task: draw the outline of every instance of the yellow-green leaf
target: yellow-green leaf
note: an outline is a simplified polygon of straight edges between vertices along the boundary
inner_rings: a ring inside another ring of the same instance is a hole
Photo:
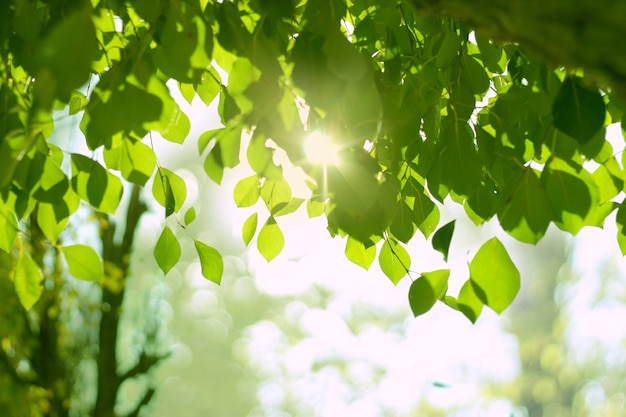
[[[262,256],[269,262],[277,256],[282,250],[284,246],[284,237],[274,217],[270,216],[260,231],[257,240],[257,247]]]
[[[439,270],[425,273],[412,283],[409,289],[409,303],[415,317],[423,314],[427,312],[433,307],[436,302],[444,297],[448,287],[448,279],[450,274],[450,270]]]
[[[43,276],[39,268],[30,256],[22,252],[19,256],[15,268],[15,272],[14,281],[15,289],[21,304],[28,311],[39,299],[42,293],[42,284]]]
[[[6,252],[10,252],[16,239],[18,228],[18,224],[14,213],[8,209],[4,202],[0,198],[0,249]]]
[[[459,295],[456,301],[456,307],[473,323],[475,323],[481,313],[484,304],[478,297],[474,289],[471,279],[468,279],[461,288]],[[446,300],[447,304],[451,304],[450,300]]]
[[[250,243],[256,231],[258,219],[258,214],[255,212],[247,218],[243,225],[242,230],[242,237],[244,242],[246,246]]]
[[[92,247],[80,244],[65,246],[62,249],[70,274],[79,279],[87,281],[98,281],[102,279],[104,275],[102,261],[100,257]]]
[[[381,269],[386,276],[392,281],[395,286],[408,272],[411,264],[411,259],[405,248],[390,240],[386,240],[383,244],[379,256],[379,262]]]
[[[260,179],[257,175],[253,175],[248,177],[241,179],[236,185],[234,189],[234,198],[235,202],[238,207],[249,207],[254,205],[257,201],[259,197],[260,193],[259,185]]]
[[[223,274],[224,266],[223,260],[221,254],[214,248],[200,241],[194,239],[194,244],[200,260],[202,275],[207,279],[219,285]]]
[[[165,226],[157,242],[153,251],[154,257],[160,269],[166,274],[174,267],[179,260],[181,255],[181,247],[176,237],[169,227]]]
[[[178,212],[184,203],[186,196],[186,186],[184,180],[179,176],[173,172],[165,168],[159,168],[155,176],[152,189],[153,194],[158,203],[166,208],[166,218],[174,212]]]
[[[376,247],[372,242],[367,248],[365,244],[357,239],[348,236],[346,243],[345,252],[346,257],[352,262],[368,271],[375,258],[376,254]]]
[[[470,278],[477,296],[486,305],[499,314],[503,312],[513,301],[520,289],[520,274],[503,245],[498,239],[494,237],[485,243],[476,254],[470,264]]]

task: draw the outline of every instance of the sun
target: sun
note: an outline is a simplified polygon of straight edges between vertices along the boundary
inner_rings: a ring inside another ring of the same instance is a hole
[[[339,147],[333,143],[331,137],[328,135],[315,130],[305,138],[304,145],[304,149],[308,160],[312,163],[326,165],[336,165],[339,161]]]

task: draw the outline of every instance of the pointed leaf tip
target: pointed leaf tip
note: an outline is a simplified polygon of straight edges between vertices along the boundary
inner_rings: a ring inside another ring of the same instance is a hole
[[[198,240],[194,240],[194,244],[200,260],[202,275],[207,279],[219,285],[223,274],[224,266],[223,259],[220,253],[214,248]]]
[[[423,314],[427,312],[435,305],[436,301],[444,297],[448,287],[448,279],[450,274],[450,270],[439,270],[425,273],[411,284],[409,291],[409,303],[415,317]]]
[[[38,301],[42,293],[42,284],[43,276],[38,266],[31,257],[23,253],[21,253],[17,261],[15,269],[14,283],[16,292],[23,307],[28,310]]]
[[[448,254],[451,241],[454,232],[455,224],[455,219],[440,228],[433,236],[432,240],[432,244],[433,248],[443,254],[444,259],[447,263]]]
[[[275,258],[282,250],[284,246],[284,236],[273,216],[270,216],[259,232],[257,239],[257,247],[262,256],[269,262]]]
[[[179,242],[170,228],[166,226],[163,230],[155,246],[153,253],[156,261],[160,269],[166,274],[174,267],[179,260],[181,255],[181,248]]]
[[[92,247],[80,244],[65,246],[62,249],[70,274],[79,279],[89,281],[98,281],[102,279],[104,275],[102,261],[100,257]]]
[[[476,294],[480,300],[498,314],[501,313],[512,303],[520,289],[520,274],[515,265],[509,256],[504,246],[498,239],[494,237],[483,245],[476,254],[470,264],[470,278]]]

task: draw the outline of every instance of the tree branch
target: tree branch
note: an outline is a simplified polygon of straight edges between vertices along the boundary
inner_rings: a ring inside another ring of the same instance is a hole
[[[114,408],[120,386],[124,379],[117,374],[118,360],[116,354],[120,315],[125,293],[125,286],[123,282],[120,287],[112,289],[105,285],[102,288],[102,295],[101,304],[103,309],[99,329],[99,351],[97,361],[98,373],[97,394],[93,417],[115,417]],[[140,218],[146,212],[147,207],[140,199],[140,188],[134,185],[128,206],[126,217],[126,225],[122,242],[118,245],[114,242],[115,226],[106,215],[101,215],[101,227],[102,255],[106,271],[107,265],[122,271],[123,281],[128,277],[129,256],[131,252],[135,234]]]
[[[171,352],[169,352],[163,355],[150,355],[143,352],[142,353],[139,360],[136,365],[121,376],[120,379],[123,381],[134,377],[142,374],[146,374],[149,370],[163,360],[170,356]]]
[[[127,417],[137,417],[142,407],[148,404],[151,400],[155,393],[155,389],[151,387],[147,390],[139,404],[136,407],[131,413],[126,416]]]

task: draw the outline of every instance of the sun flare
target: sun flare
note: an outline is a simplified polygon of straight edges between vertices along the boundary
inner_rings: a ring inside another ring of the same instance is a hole
[[[318,131],[314,131],[304,140],[304,149],[308,159],[313,163],[327,165],[336,165],[339,161],[338,151],[339,151],[338,146],[334,144],[329,136]]]

